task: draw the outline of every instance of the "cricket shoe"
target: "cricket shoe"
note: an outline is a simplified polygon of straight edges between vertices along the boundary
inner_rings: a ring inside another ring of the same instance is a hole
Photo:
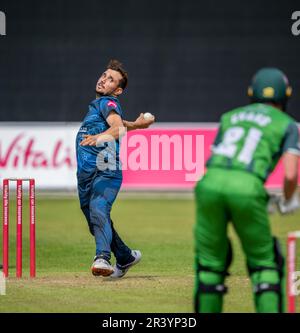
[[[114,271],[110,276],[110,278],[116,279],[121,278],[126,274],[129,269],[130,268],[138,263],[141,259],[142,255],[140,251],[138,250],[133,250],[132,249],[131,254],[134,258],[131,262],[127,264],[122,266],[117,263],[114,267],[113,266]]]
[[[91,268],[92,274],[95,276],[102,276],[106,277],[111,275],[114,271],[114,269],[108,261],[100,257],[95,256],[94,261]]]

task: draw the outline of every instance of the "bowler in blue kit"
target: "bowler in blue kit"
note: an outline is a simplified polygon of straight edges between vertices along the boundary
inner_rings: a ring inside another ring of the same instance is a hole
[[[106,70],[99,79],[96,85],[96,99],[89,104],[88,111],[81,125],[76,138],[77,176],[80,206],[86,218],[90,232],[94,236],[96,245],[96,254],[91,269],[94,276],[109,276],[113,278],[122,278],[130,268],[141,260],[141,252],[137,250],[131,250],[122,240],[114,228],[110,215],[112,207],[122,184],[122,176],[121,163],[119,157],[120,147],[119,136],[129,130],[148,128],[155,120],[145,120],[142,113],[133,123],[123,119],[123,112],[118,99],[127,85],[128,75],[118,60],[110,60]],[[110,262],[112,252],[116,259],[116,263],[113,267]]]

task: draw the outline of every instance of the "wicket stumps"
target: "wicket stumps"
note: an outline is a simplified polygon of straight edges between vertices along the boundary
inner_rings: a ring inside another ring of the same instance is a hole
[[[29,219],[30,231],[30,276],[31,278],[35,277],[36,273],[35,252],[35,179],[16,179],[12,178],[10,179],[3,179],[3,272],[5,277],[8,277],[9,273],[9,185],[10,181],[16,181],[16,253],[16,277],[21,279],[22,275],[22,201],[22,196],[23,190],[22,186],[24,181],[29,181],[29,211],[30,215]]]
[[[294,275],[296,271],[296,246],[297,238],[300,238],[300,231],[294,231],[296,232],[291,232],[288,234],[287,243],[287,302],[288,312],[291,313],[295,313],[296,309],[296,299],[295,282]]]

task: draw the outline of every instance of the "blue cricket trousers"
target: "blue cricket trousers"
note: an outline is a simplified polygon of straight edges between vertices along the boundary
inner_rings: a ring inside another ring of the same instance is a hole
[[[86,173],[83,171],[77,173],[78,185],[78,191],[81,208],[86,218],[91,234],[95,237],[96,247],[96,255],[102,257],[107,260],[110,260],[112,251],[115,256],[118,264],[122,265],[127,264],[131,256],[131,250],[121,239],[113,226],[110,215],[111,209],[119,191],[122,183],[122,170],[110,171],[112,170],[104,171],[96,170],[95,173]]]

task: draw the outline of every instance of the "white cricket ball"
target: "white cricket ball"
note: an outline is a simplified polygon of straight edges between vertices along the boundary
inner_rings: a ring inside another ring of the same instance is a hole
[[[145,113],[143,116],[145,120],[149,120],[153,119],[154,116],[150,113]]]

